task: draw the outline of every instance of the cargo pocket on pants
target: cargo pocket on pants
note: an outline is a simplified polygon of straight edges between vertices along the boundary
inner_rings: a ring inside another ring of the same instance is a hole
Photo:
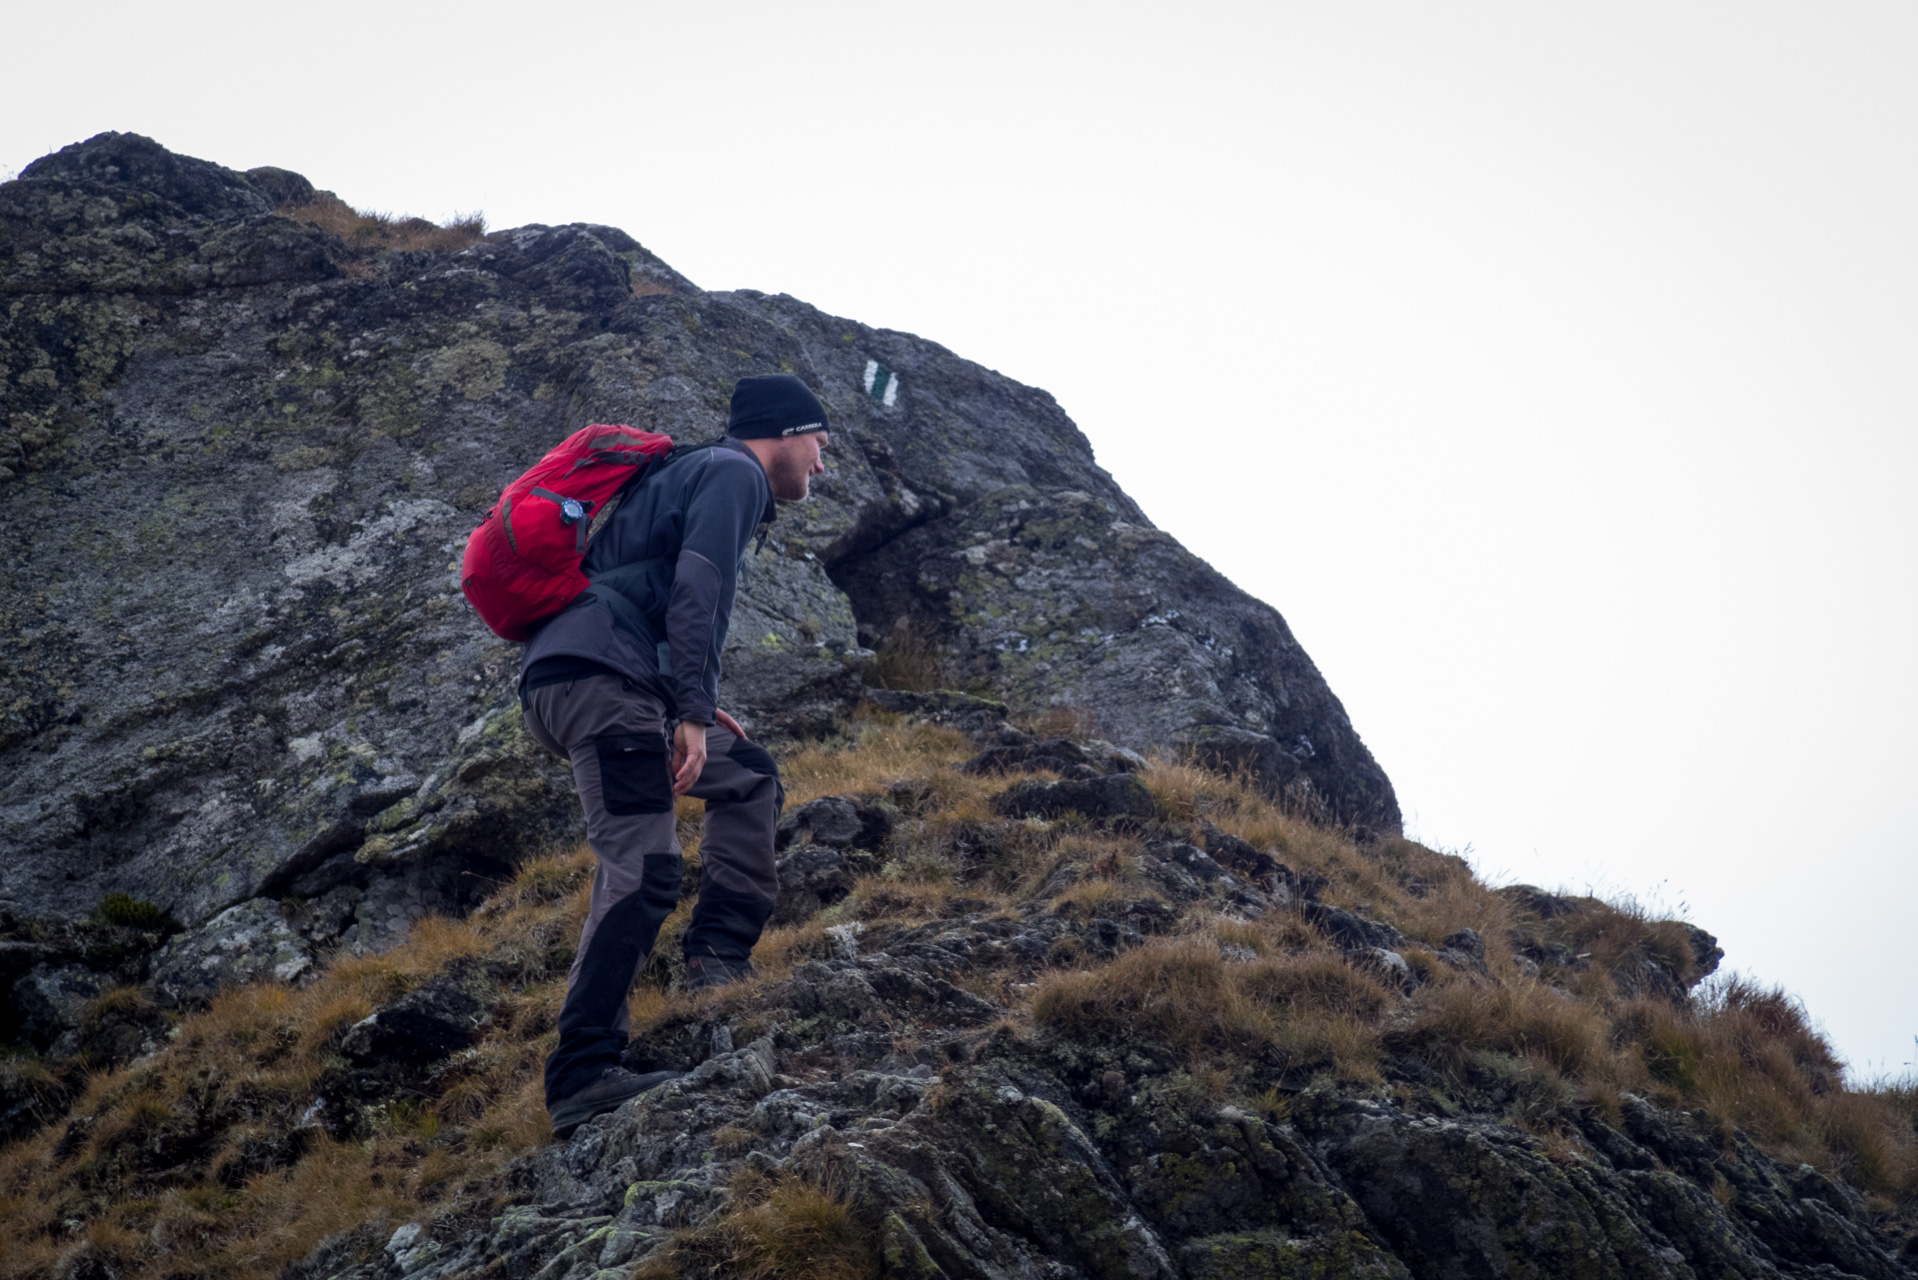
[[[609,814],[621,816],[670,812],[675,808],[669,766],[662,735],[610,735],[596,740],[603,804]]]

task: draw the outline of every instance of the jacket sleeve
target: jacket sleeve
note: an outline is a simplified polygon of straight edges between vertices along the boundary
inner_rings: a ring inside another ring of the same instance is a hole
[[[741,560],[764,511],[766,484],[757,463],[749,457],[712,450],[698,462],[699,470],[689,486],[682,543],[666,615],[666,635],[671,657],[671,680],[680,717],[708,725],[714,723],[720,658],[727,634]]]

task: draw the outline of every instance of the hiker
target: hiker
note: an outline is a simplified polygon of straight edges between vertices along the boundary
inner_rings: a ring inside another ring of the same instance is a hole
[[[727,437],[710,445],[677,450],[642,476],[591,539],[581,565],[593,586],[531,635],[519,684],[525,724],[540,744],[570,759],[598,868],[546,1075],[546,1101],[556,1138],[678,1073],[635,1074],[618,1065],[630,1033],[628,994],[679,894],[682,866],[674,799],[687,794],[705,801],[700,894],[683,941],[689,991],[721,986],[751,974],[750,954],[775,904],[774,836],[783,795],[774,761],[717,703],[721,653],[745,555],[775,515],[774,501],[804,500],[829,442],[827,411],[800,379],[782,374],[744,378],[733,389]]]

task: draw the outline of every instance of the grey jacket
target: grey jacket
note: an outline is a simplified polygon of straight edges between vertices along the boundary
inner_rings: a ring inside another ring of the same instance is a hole
[[[609,602],[594,594],[585,595],[540,627],[526,647],[521,673],[548,657],[585,659],[608,667],[659,696],[671,715],[705,724],[714,724],[721,657],[739,578],[756,530],[774,517],[774,502],[764,469],[740,441],[729,437],[715,446],[691,451],[649,471],[626,495],[589,545],[581,566],[597,588],[612,588],[625,600]]]

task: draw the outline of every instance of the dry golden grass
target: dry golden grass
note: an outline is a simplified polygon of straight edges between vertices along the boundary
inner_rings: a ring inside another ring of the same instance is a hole
[[[1110,964],[1095,970],[1053,974],[1044,979],[1032,1000],[1032,1016],[1040,1024],[1072,1037],[1098,1042],[1116,1042],[1133,1033],[1158,1040],[1195,1057],[1217,1050],[1256,1051],[1270,1030],[1230,984],[1217,946],[1204,939],[1191,938],[1151,944],[1120,956]]]
[[[1278,1008],[1322,1011],[1331,1014],[1371,1018],[1398,1004],[1401,998],[1372,974],[1354,967],[1332,953],[1289,954],[1243,966],[1237,977],[1237,986],[1250,998],[1263,1005]]]
[[[953,808],[979,805],[1004,784],[953,772],[951,767],[971,757],[977,750],[962,733],[947,727],[907,722],[880,712],[855,724],[851,743],[825,744],[797,749],[780,762],[789,807],[826,794],[886,793],[895,783],[909,783],[922,795],[921,806],[947,814]]]
[[[1240,947],[1262,957],[1272,954],[1276,944],[1271,931],[1257,923],[1233,917],[1218,916],[1195,918],[1189,914],[1185,922],[1187,926],[1197,931],[1209,932],[1221,945]]]
[[[1822,1111],[1819,1137],[1834,1172],[1872,1196],[1880,1210],[1907,1209],[1918,1201],[1918,1114],[1918,1085],[1906,1083],[1856,1091],[1845,1090],[1831,1097]]]
[[[1118,881],[1100,878],[1077,881],[1051,900],[1050,907],[1055,914],[1084,918],[1095,918],[1109,913],[1113,908],[1144,900],[1163,901],[1163,897],[1155,890],[1129,887]]]
[[[1378,863],[1361,855],[1347,833],[1290,815],[1243,776],[1224,776],[1189,763],[1158,758],[1152,761],[1143,778],[1164,817],[1192,828],[1206,820],[1262,849],[1269,850],[1294,869],[1326,877],[1325,899],[1343,906],[1358,906],[1361,902],[1398,904],[1407,896],[1390,881]]]
[[[75,1090],[76,1081],[52,1070],[36,1056],[8,1054],[0,1057],[0,1088],[15,1098],[31,1098],[44,1116],[54,1114],[64,1106]]]
[[[926,692],[955,687],[945,650],[925,628],[906,622],[896,628],[878,644],[866,677],[870,686],[890,690]]]
[[[1074,1038],[1113,1044],[1148,1038],[1183,1053],[1190,1068],[1239,1072],[1260,1063],[1272,1063],[1283,1073],[1329,1071],[1344,1079],[1375,1079],[1379,1045],[1371,1022],[1398,999],[1378,982],[1329,955],[1304,955],[1240,964],[1226,963],[1213,936],[1198,935],[1153,941],[1095,970],[1049,974],[1030,1001],[1034,1022]]]
[[[1242,804],[1256,801],[1255,794],[1238,781],[1225,779],[1190,764],[1156,757],[1142,777],[1161,812],[1176,820],[1189,823],[1224,812],[1237,814]]]
[[[1598,1073],[1610,1062],[1607,1044],[1608,1022],[1602,1009],[1533,981],[1523,981],[1484,987],[1462,982],[1426,987],[1417,994],[1410,1023],[1393,1035],[1394,1046],[1426,1057],[1438,1066],[1457,1066],[1473,1050],[1492,1050],[1523,1058],[1534,1058],[1563,1073]]]
[[[1616,1116],[1618,1094],[1629,1090],[1704,1116],[1724,1134],[1738,1128],[1781,1161],[1812,1163],[1875,1197],[1883,1210],[1909,1213],[1918,1203],[1918,1090],[1907,1082],[1848,1088],[1828,1043],[1809,1025],[1797,1001],[1734,976],[1707,984],[1686,1004],[1645,994],[1622,1000],[1608,984],[1595,984],[1586,996],[1571,995],[1533,979],[1515,978],[1493,985],[1453,978],[1425,987],[1414,998],[1410,1015],[1387,1036],[1388,1049],[1420,1058],[1454,1076],[1490,1066],[1514,1078],[1514,1119],[1550,1125],[1564,1121],[1576,1101]],[[1606,920],[1607,929],[1632,916],[1628,909]]]
[[[1185,762],[1156,760],[1145,778],[1163,812],[1188,825],[1208,820],[1301,870],[1326,877],[1325,900],[1392,924],[1434,951],[1457,929],[1474,928],[1484,939],[1489,980],[1467,981],[1427,951],[1406,956],[1430,980],[1388,1042],[1453,1072],[1494,1061],[1519,1076],[1515,1117],[1521,1124],[1550,1119],[1573,1099],[1613,1110],[1620,1090],[1640,1090],[1744,1130],[1769,1151],[1845,1176],[1882,1202],[1910,1213],[1918,1202],[1918,1089],[1907,1082],[1847,1089],[1830,1049],[1789,997],[1735,980],[1708,983],[1688,1005],[1649,994],[1625,996],[1612,976],[1650,959],[1685,987],[1697,980],[1697,964],[1687,931],[1673,921],[1655,920],[1638,903],[1575,899],[1571,914],[1543,922],[1476,880],[1461,860],[1394,838],[1358,845],[1350,832],[1311,823],[1275,802],[1242,777],[1223,777]],[[1279,916],[1231,931],[1211,929],[1220,939],[1269,955],[1323,943],[1297,920]],[[1578,998],[1522,975],[1508,940],[1516,928],[1583,958],[1570,969],[1547,968],[1546,978]],[[1362,1021],[1320,1010],[1311,1015],[1324,1037],[1373,1030]],[[1363,1060],[1363,1045],[1345,1048],[1348,1062]]]
[[[549,980],[501,1001],[487,1040],[451,1065],[431,1106],[395,1107],[366,1143],[335,1143],[301,1121],[345,1029],[383,1003],[469,955],[514,957],[529,970],[563,973],[582,911],[587,856],[578,854],[534,861],[467,921],[422,920],[405,943],[382,956],[343,956],[302,989],[263,983],[231,989],[179,1023],[173,1042],[151,1058],[94,1077],[71,1110],[73,1119],[0,1151],[0,1277],[43,1277],[73,1266],[76,1247],[101,1270],[128,1275],[250,1277],[276,1273],[331,1235],[354,1226],[397,1222],[484,1179],[506,1158],[548,1138],[549,1126],[537,1084],[563,985]],[[455,1167],[439,1138],[448,1124],[466,1126],[466,1149]]]
[[[1766,990],[1735,977],[1709,984],[1687,1009],[1649,998],[1632,999],[1621,1009],[1616,1034],[1622,1051],[1634,1055],[1649,1089],[1702,1108],[1780,1149],[1819,1164],[1828,1132],[1849,1132],[1849,1124],[1831,1125],[1829,1115],[1837,1103],[1848,1117],[1857,1115],[1860,1095],[1843,1089],[1839,1067],[1825,1041],[1807,1025],[1801,1006],[1778,990]]]
[[[1651,960],[1687,990],[1702,977],[1688,932],[1677,921],[1654,919],[1637,901],[1599,902],[1587,899],[1587,906],[1565,919],[1560,929],[1562,942],[1576,953],[1590,955],[1594,967],[1608,972],[1624,968],[1642,960]]]
[[[845,1201],[797,1177],[768,1178],[750,1174],[735,1180],[732,1206],[716,1220],[679,1235],[665,1254],[636,1269],[632,1280],[691,1280],[696,1277],[730,1280],[864,1280],[881,1275],[881,1258],[876,1231],[860,1220]]]
[[[784,980],[796,966],[809,960],[825,958],[835,953],[836,945],[826,932],[828,925],[826,921],[817,918],[798,925],[772,928],[765,933],[753,950],[753,963],[761,978],[769,983]]]
[[[1060,872],[1073,867],[1078,880],[1059,901],[1110,902],[1127,896],[1126,886],[1142,886],[1144,881],[1136,840],[1044,824],[1019,824],[1012,838],[999,841],[1002,847],[996,866],[979,868],[995,886],[1027,897],[1037,893]],[[1134,898],[1161,896],[1141,889],[1130,892]]]
[[[948,882],[936,880],[910,880],[881,877],[865,877],[858,881],[848,898],[829,910],[834,917],[865,922],[889,921],[918,922],[941,918],[951,913],[951,903],[960,898],[989,901],[976,892],[962,889]]]
[[[1164,937],[1086,970],[1087,948],[1061,941],[1036,987],[1015,986],[1010,968],[964,974],[963,985],[1006,1009],[1005,1025],[1124,1045],[1156,1040],[1183,1058],[1174,1086],[1216,1098],[1235,1093],[1278,1117],[1288,1090],[1320,1077],[1376,1088],[1386,1054],[1418,1059],[1458,1082],[1496,1077],[1508,1118],[1573,1155],[1572,1112],[1593,1106],[1617,1120],[1628,1090],[1738,1128],[1784,1160],[1806,1160],[1849,1180],[1889,1214],[1918,1207],[1918,1087],[1847,1088],[1829,1048],[1789,997],[1731,979],[1707,985],[1690,1003],[1621,990],[1610,974],[1651,960],[1684,980],[1691,962],[1686,932],[1633,907],[1580,899],[1571,913],[1544,922],[1474,880],[1460,860],[1396,839],[1368,839],[1310,823],[1239,779],[1160,760],[1145,775],[1167,825],[1210,822],[1326,882],[1325,899],[1399,926],[1423,984],[1410,1000],[1362,962],[1351,963],[1296,911],[1276,910],[1246,921],[1197,905]],[[541,1081],[585,904],[591,857],[584,851],[530,862],[466,921],[423,921],[406,944],[385,955],[339,957],[309,986],[236,988],[180,1022],[174,1040],[151,1058],[90,1078],[64,1122],[0,1151],[0,1277],[38,1280],[81,1270],[132,1277],[267,1277],[343,1230],[379,1234],[443,1205],[492,1194],[490,1179],[506,1159],[549,1140]],[[697,998],[667,989],[690,900],[669,919],[629,1007],[636,1034],[724,1011],[742,1033],[778,1015],[764,997],[800,963],[838,951],[827,928],[842,922],[910,924],[950,916],[960,900],[1009,909],[1070,864],[1079,878],[1051,901],[1061,914],[1094,916],[1147,897],[1138,838],[1058,823],[1000,822],[988,800],[1011,781],[956,772],[975,749],[961,734],[880,714],[857,723],[844,740],[795,750],[783,763],[791,802],[845,793],[890,796],[901,808],[889,864],[812,921],[768,932],[755,954],[759,977]],[[484,955],[507,982],[482,1040],[439,1072],[428,1098],[389,1105],[367,1141],[340,1144],[298,1124],[351,1023],[462,958]],[[871,1274],[873,1237],[844,1204],[815,1186],[791,1180],[743,1186],[734,1212],[683,1239],[651,1274],[810,1276]],[[1506,940],[1515,928],[1586,959],[1525,978]],[[1435,954],[1446,936],[1469,926],[1485,937],[1489,974],[1459,973]],[[679,828],[691,867],[698,863],[698,805],[681,806]]]
[[[486,234],[484,217],[480,214],[460,215],[441,225],[416,217],[397,217],[377,212],[356,210],[332,194],[322,191],[306,202],[281,206],[278,212],[283,216],[318,226],[321,230],[340,237],[350,249],[366,251],[379,250],[457,252],[472,245]]]

